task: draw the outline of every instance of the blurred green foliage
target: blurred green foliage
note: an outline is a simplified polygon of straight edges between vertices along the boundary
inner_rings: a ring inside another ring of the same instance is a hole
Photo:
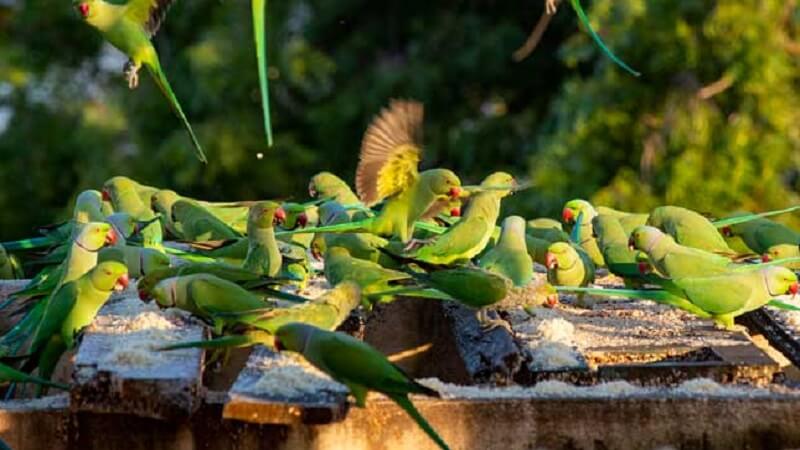
[[[600,54],[564,2],[534,54],[519,64],[510,58],[540,16],[544,2],[363,0],[270,2],[268,29],[271,96],[276,145],[266,149],[261,122],[249,2],[210,0],[177,1],[155,41],[164,67],[210,158],[207,167],[194,160],[187,137],[153,83],[144,77],[138,90],[129,92],[120,74],[125,60],[76,17],[68,2],[0,0],[0,209],[0,237],[10,239],[31,234],[32,227],[66,217],[69,203],[76,193],[119,173],[208,200],[303,196],[308,178],[319,170],[331,170],[351,180],[362,133],[370,118],[392,97],[415,98],[426,102],[425,165],[453,167],[466,182],[477,182],[491,170],[505,170],[533,180],[534,188],[513,198],[508,208],[528,216],[554,214],[567,199],[578,196],[615,206],[643,211],[659,203],[675,203],[715,213],[736,209],[760,210],[798,202],[800,179],[799,15],[794,1],[596,0],[583,4],[598,31],[621,58],[645,75],[637,79],[623,72]]]

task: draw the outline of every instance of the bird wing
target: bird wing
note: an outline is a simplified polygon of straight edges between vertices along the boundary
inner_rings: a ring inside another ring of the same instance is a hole
[[[59,333],[64,321],[67,317],[77,301],[79,293],[77,282],[70,282],[57,289],[51,298],[43,300],[48,302],[44,313],[34,336],[30,349],[31,353],[35,353],[53,335]]]
[[[446,232],[440,236],[434,243],[420,250],[419,254],[429,256],[444,256],[459,255],[467,252],[471,250],[482,240],[491,225],[485,220],[476,219],[470,220],[463,220],[463,219]]]
[[[728,276],[715,277],[686,278],[673,281],[676,285],[682,289],[690,301],[705,311],[714,314],[725,314],[737,311],[746,306],[753,292],[753,288],[746,280]]]
[[[362,141],[358,167],[356,173],[356,187],[359,197],[365,205],[371,206],[383,199],[406,189],[418,175],[418,165],[421,158],[421,137],[423,114],[423,105],[417,101],[392,100],[389,107],[382,110],[369,126]]]
[[[166,16],[168,10],[175,0],[130,0],[126,6],[125,17],[137,23],[141,24],[150,37],[154,36],[157,32]]]

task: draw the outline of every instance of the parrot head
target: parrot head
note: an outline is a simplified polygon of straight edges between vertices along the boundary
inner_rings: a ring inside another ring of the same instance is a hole
[[[93,190],[87,190],[82,192],[77,196],[73,213],[73,219],[78,223],[84,224],[96,219],[102,217],[102,195],[99,191]]]
[[[137,222],[129,213],[119,212],[111,215],[106,218],[107,222],[112,225],[116,232],[120,233],[123,237],[128,238],[132,236],[136,232]]]
[[[286,219],[286,212],[277,203],[270,201],[262,201],[254,204],[250,207],[248,219],[248,227],[263,228],[272,228],[274,225],[283,223]]]
[[[309,196],[312,198],[321,198],[332,197],[336,190],[344,188],[351,190],[345,182],[335,175],[329,172],[320,172],[311,178],[308,187]]]
[[[433,169],[423,172],[420,176],[421,182],[427,185],[429,191],[437,197],[442,199],[447,198],[453,200],[457,199],[461,196],[462,192],[460,179],[452,171],[445,169]]]
[[[284,229],[291,230],[299,227],[303,228],[308,221],[308,217],[305,212],[305,206],[297,203],[284,202],[280,207],[284,214],[284,218],[282,220],[282,226]],[[276,217],[279,213],[276,210]]]
[[[545,256],[545,264],[548,269],[554,270],[560,267],[563,268],[570,268],[574,263],[574,258],[579,258],[575,250],[570,244],[563,242],[557,242],[550,245]]]
[[[177,301],[176,294],[177,284],[180,277],[172,277],[159,281],[151,290],[140,286],[139,293],[139,297],[143,300],[152,298],[155,299],[159,307],[166,308],[174,307]]]
[[[128,287],[129,281],[127,266],[119,261],[108,260],[100,263],[92,269],[90,276],[92,284],[99,290],[104,291],[121,291]]]
[[[153,248],[143,248],[140,252],[140,270],[143,276],[154,271],[169,268],[171,263],[169,256]]]
[[[583,212],[586,220],[590,221],[597,215],[593,206],[587,201],[580,199],[575,199],[566,203],[562,211],[562,222],[567,225],[574,224],[581,212]]]
[[[312,256],[315,260],[320,261],[323,259],[323,256],[326,252],[326,246],[325,239],[323,234],[316,234],[312,240],[310,247],[310,251]]]
[[[517,186],[516,181],[513,176],[505,172],[494,172],[488,176],[481,182],[480,187],[489,188],[501,188],[501,190],[496,190],[495,192],[502,197],[504,197],[512,193]]]
[[[629,248],[632,250],[640,250],[648,252],[661,240],[667,235],[655,227],[643,225],[633,230],[629,239]]]
[[[796,296],[800,290],[800,287],[797,276],[793,271],[787,268],[779,266],[774,266],[763,269],[763,272],[768,290],[771,296],[789,295]]]
[[[294,322],[282,326],[275,332],[274,344],[276,351],[291,351],[301,353],[305,350],[308,342],[312,335],[319,329],[307,324]]]
[[[797,245],[791,244],[780,244],[769,247],[762,257],[762,261],[767,262],[778,259],[797,257],[800,257],[800,249]]]
[[[109,223],[101,222],[90,222],[84,226],[79,235],[75,238],[74,243],[85,250],[93,252],[99,251],[104,245],[114,245],[117,241],[117,235],[113,228]]]
[[[167,213],[171,211],[172,207],[181,197],[174,191],[170,190],[159,190],[151,196],[150,203],[151,209],[166,215]]]
[[[92,3],[94,3],[94,0],[82,0],[78,1],[74,1],[73,4],[76,10],[84,20],[88,19],[93,12]]]
[[[129,178],[121,176],[116,176],[106,181],[103,186],[102,191],[102,197],[103,201],[109,201],[116,207],[119,201],[123,195],[136,195],[137,183]]]

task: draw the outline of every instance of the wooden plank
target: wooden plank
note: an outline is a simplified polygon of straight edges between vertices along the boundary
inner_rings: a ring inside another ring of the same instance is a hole
[[[793,364],[797,367],[800,367],[800,342],[791,331],[781,325],[780,321],[766,308],[762,308],[748,313],[736,319],[737,321],[743,323],[749,328],[761,334],[767,339],[769,343],[784,355]]]
[[[299,356],[285,353],[277,353],[260,345],[254,349],[245,367],[230,390],[223,409],[223,418],[259,424],[324,424],[344,420],[348,409],[347,388],[314,369]]]
[[[158,347],[182,341],[203,339],[206,335],[205,326],[176,310],[159,311],[154,304],[144,304],[136,297],[135,290],[129,290],[123,298],[110,301],[101,311],[95,321],[86,331],[75,359],[74,382],[71,392],[71,408],[75,411],[84,411],[100,413],[123,413],[142,417],[169,420],[188,418],[202,403],[202,373],[204,353],[201,349],[187,349],[158,353]]]

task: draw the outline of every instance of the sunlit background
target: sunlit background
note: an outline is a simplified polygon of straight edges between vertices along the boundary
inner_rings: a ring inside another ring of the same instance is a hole
[[[570,197],[585,197],[600,203],[632,210],[647,210],[657,204],[678,204],[717,214],[739,209],[762,210],[798,203],[800,154],[800,13],[794,0],[584,0],[584,7],[602,36],[620,57],[644,75],[634,79],[601,55],[564,1],[536,50],[522,63],[510,56],[525,40],[544,9],[543,1],[328,0],[271,2],[268,20],[269,65],[275,146],[267,149],[262,129],[249,2],[242,0],[178,0],[155,41],[164,67],[209,157],[207,167],[197,162],[183,130],[147,74],[138,90],[129,92],[121,74],[125,59],[78,19],[68,0],[0,0],[0,237],[7,239],[31,235],[33,227],[68,217],[69,204],[77,192],[118,174],[206,199],[303,198],[309,176],[328,169],[352,181],[362,132],[370,119],[392,97],[416,98],[426,103],[425,165],[454,168],[466,183],[476,182],[492,170],[506,170],[533,182],[532,190],[516,195],[506,207],[529,217],[555,214]]]

